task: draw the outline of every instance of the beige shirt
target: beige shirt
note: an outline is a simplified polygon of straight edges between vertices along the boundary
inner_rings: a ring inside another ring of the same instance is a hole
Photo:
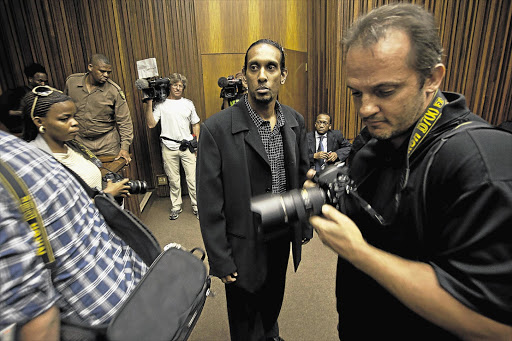
[[[72,170],[84,180],[92,189],[102,190],[102,178],[100,169],[90,161],[86,159],[81,155],[72,149],[67,146],[67,153],[53,153],[53,156],[60,162],[68,167]]]
[[[68,95],[72,98],[77,107],[76,119],[79,124],[79,136],[78,140],[91,150],[96,156],[111,155],[117,155],[120,149],[128,151],[133,139],[133,127],[129,110],[124,93],[118,85],[109,79],[105,83],[89,93],[86,86],[85,81],[87,73],[78,73],[68,77],[64,91]]]

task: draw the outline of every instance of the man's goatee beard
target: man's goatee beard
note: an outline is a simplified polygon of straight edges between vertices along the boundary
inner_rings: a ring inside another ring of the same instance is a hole
[[[268,104],[272,101],[272,97],[268,97],[270,98],[255,98],[255,101],[260,104]]]

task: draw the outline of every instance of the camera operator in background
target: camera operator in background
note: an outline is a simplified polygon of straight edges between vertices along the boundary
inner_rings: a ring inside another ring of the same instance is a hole
[[[197,146],[197,138],[200,132],[200,119],[197,114],[195,107],[192,101],[183,97],[183,92],[187,85],[186,77],[178,73],[174,73],[169,76],[170,84],[169,97],[162,102],[157,102],[153,109],[153,98],[148,98],[144,102],[147,123],[149,128],[154,128],[161,119],[161,145],[164,168],[169,180],[170,188],[171,210],[169,218],[173,220],[177,220],[182,209],[180,166],[180,161],[185,172],[188,190],[194,215],[198,217],[195,180],[196,175],[196,154],[194,146]],[[191,125],[193,134],[191,134]]]
[[[22,100],[24,124],[23,139],[51,155],[60,162],[65,165],[83,179],[85,183],[94,190],[103,191],[115,197],[128,197],[130,186],[126,184],[130,179],[123,179],[118,182],[107,181],[104,190],[103,188],[101,172],[98,168],[102,166],[101,162],[94,154],[78,141],[74,140],[79,130],[78,124],[75,119],[76,107],[71,98],[58,90],[47,86],[39,86],[32,89]]]
[[[512,134],[492,128],[487,122],[470,112],[462,95],[438,90],[446,71],[441,61],[442,47],[432,15],[419,6],[408,4],[395,4],[375,9],[356,22],[345,38],[347,83],[352,92],[355,108],[366,126],[354,143],[354,150],[348,161],[350,178],[355,182],[346,188],[348,192],[357,191],[359,198],[348,194],[341,213],[330,205],[322,206],[322,215],[309,218],[323,242],[339,254],[336,290],[340,340],[370,340],[390,338],[394,340],[449,340],[453,339],[512,340],[512,244],[509,236],[512,223]]]
[[[247,84],[243,76],[242,72],[238,72],[235,76],[228,76],[228,78],[222,77],[218,79],[218,84],[221,89],[220,97],[223,98],[223,103],[220,110],[222,110],[233,105],[239,101],[247,92]]]

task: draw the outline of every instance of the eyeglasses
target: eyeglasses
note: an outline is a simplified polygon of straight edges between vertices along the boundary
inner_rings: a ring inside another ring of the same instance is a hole
[[[328,125],[331,123],[324,121],[316,121],[316,124],[321,125]]]
[[[184,89],[184,86],[181,84],[172,84],[171,87],[179,89]]]
[[[36,96],[34,99],[33,106],[32,104],[30,115],[33,120],[35,116],[33,116],[37,101],[39,97],[47,97],[51,95],[56,89],[54,89],[48,86],[42,85],[44,86],[37,86],[32,89],[32,94],[33,92]]]

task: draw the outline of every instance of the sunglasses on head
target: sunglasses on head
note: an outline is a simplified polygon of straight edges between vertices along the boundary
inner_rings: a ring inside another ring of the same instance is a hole
[[[47,97],[51,95],[54,91],[61,92],[61,91],[45,85],[41,85],[43,86],[37,86],[32,89],[32,94],[33,92],[36,96],[34,99],[33,106],[32,104],[30,115],[33,120],[34,118],[34,112],[38,98],[41,97]]]

